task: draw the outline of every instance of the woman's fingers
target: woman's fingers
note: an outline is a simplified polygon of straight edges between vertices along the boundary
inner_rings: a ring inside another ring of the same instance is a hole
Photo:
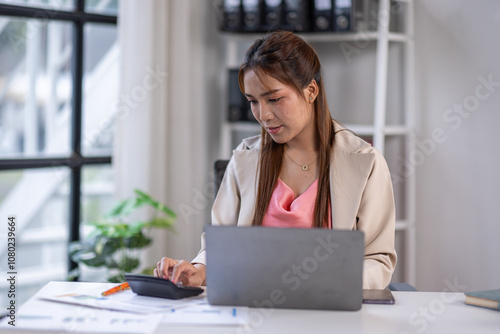
[[[201,274],[196,266],[187,261],[181,260],[174,266],[172,274],[172,280],[175,284],[180,281],[183,285],[190,286],[199,286],[203,283],[203,279]]]
[[[160,270],[160,266],[161,260],[157,262],[157,265],[155,271],[154,269],[154,273],[156,277],[160,277],[161,278]]]
[[[157,277],[169,279],[171,279],[171,275],[173,267],[180,261],[176,260],[167,257],[163,257],[157,264]]]
[[[177,264],[174,265],[171,277],[171,281],[175,283],[177,283],[178,282],[180,278],[182,278],[186,276],[191,276],[193,272],[193,270],[197,269],[191,264],[183,260],[179,260]]]
[[[185,285],[196,286],[200,286],[203,280],[201,275],[196,267],[192,264],[184,260],[175,260],[167,257],[163,257],[160,261],[157,262],[157,266],[153,272],[154,276],[166,279],[170,279],[173,283],[181,282]]]

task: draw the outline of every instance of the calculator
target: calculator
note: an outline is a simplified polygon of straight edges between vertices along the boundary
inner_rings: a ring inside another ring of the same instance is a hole
[[[129,274],[125,273],[125,278],[131,289],[135,294],[170,299],[178,299],[196,296],[202,293],[204,290],[199,287],[184,286],[181,284],[176,284],[168,279],[165,279],[147,275],[133,274]]]

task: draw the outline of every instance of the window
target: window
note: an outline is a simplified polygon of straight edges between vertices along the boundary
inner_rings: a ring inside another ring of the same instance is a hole
[[[68,242],[80,239],[81,222],[98,218],[109,206],[113,189],[113,181],[111,168],[113,140],[111,128],[115,103],[118,99],[118,80],[119,50],[117,42],[117,0],[11,0],[0,2],[0,104],[0,218],[0,240],[6,240],[8,215],[16,215],[16,262],[18,303],[22,303],[48,281],[64,279],[74,264],[70,263],[67,253]],[[0,272],[7,272],[7,244],[2,241],[0,251]],[[3,279],[0,283],[0,293],[6,296],[7,282]]]

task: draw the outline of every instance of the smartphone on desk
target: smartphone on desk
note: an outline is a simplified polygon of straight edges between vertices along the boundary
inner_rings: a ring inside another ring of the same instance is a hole
[[[130,274],[126,273],[125,278],[131,289],[135,294],[141,295],[171,299],[178,299],[196,296],[202,293],[204,290],[198,287],[184,286],[180,284],[176,284],[169,280],[146,275]]]
[[[363,289],[363,301],[361,301],[365,304],[388,304],[390,305],[395,304],[395,300],[390,290],[367,289]]]

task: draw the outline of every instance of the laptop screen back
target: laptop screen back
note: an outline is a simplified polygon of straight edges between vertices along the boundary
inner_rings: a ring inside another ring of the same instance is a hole
[[[205,230],[206,234],[207,264],[207,296],[209,304],[274,308],[320,309],[335,310],[360,310],[362,301],[362,278],[364,247],[364,234],[360,231],[317,229],[299,229],[256,227],[237,227],[207,226]]]

